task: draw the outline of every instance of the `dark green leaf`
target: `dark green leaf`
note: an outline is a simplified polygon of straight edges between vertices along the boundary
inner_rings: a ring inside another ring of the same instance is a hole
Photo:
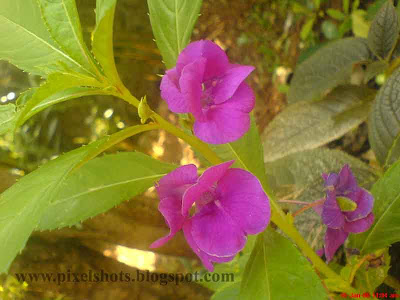
[[[177,0],[147,0],[152,28],[156,41],[158,47],[161,53],[166,66],[169,69],[175,66],[178,55],[186,46],[189,42],[193,28],[199,15],[202,2],[201,0],[185,0],[181,1]]]
[[[369,117],[369,139],[371,146],[375,153],[378,160],[382,165],[386,162],[389,152],[391,152],[390,159],[387,163],[392,163],[398,159],[400,155],[400,145],[396,143],[396,139],[400,132],[400,113],[399,109],[400,103],[400,97],[398,96],[400,91],[400,69],[397,69],[388,79],[378,92]]]
[[[374,206],[373,211],[375,219],[373,225],[367,232],[351,236],[351,246],[360,249],[362,254],[367,254],[379,249],[384,248],[395,242],[400,241],[400,223],[399,219],[400,211],[400,162],[397,162],[385,172],[384,176],[375,183],[371,191],[371,192],[374,197]]]
[[[104,71],[106,76],[111,79],[114,83],[119,81],[119,76],[116,68],[114,59],[113,42],[113,26],[115,10],[117,0],[96,0],[96,27],[93,33],[92,50],[96,58],[100,63]]]
[[[42,230],[49,230],[73,225],[104,212],[126,200],[128,200],[137,195],[145,191],[154,184],[153,183],[174,169],[176,166],[160,162],[149,157],[141,153],[121,153],[112,155],[108,155],[92,160],[70,175],[62,185],[59,191],[52,199],[51,203],[43,214],[38,228]]]
[[[258,236],[256,245],[247,264],[242,281],[240,295],[240,299],[245,300],[294,299],[298,300],[307,299],[329,299],[320,279],[309,262],[289,240],[288,240],[270,228]]]
[[[290,104],[301,101],[309,101],[319,98],[324,92],[341,84],[348,82],[353,69],[353,65],[360,62],[370,59],[370,52],[368,49],[366,40],[361,38],[348,38],[333,42],[320,49],[313,55],[303,62],[296,68],[289,92],[288,101]]]
[[[370,107],[369,99],[373,99],[374,93],[369,88],[354,86],[341,86],[332,91],[324,100],[316,102],[304,103],[296,103],[288,107],[273,120],[267,127],[262,136],[264,143],[264,161],[272,161],[293,153],[309,149],[316,148],[340,137],[349,131],[355,128],[367,118]],[[345,114],[349,111],[353,112],[351,114]],[[351,108],[356,108],[354,112]]]
[[[0,258],[0,272],[6,272],[13,259],[22,249],[31,233],[36,227],[38,223],[49,204],[54,198],[66,181],[68,175],[74,166],[78,163],[94,148],[103,142],[101,140],[84,147],[80,148],[63,155],[56,159],[47,163],[37,170],[23,177],[10,188],[0,195],[0,239],[2,242],[0,246],[1,257]]]
[[[25,71],[46,77],[48,75],[56,71],[65,70],[65,66],[77,72],[83,72],[90,73],[86,68],[87,66],[64,51],[52,38],[42,19],[40,10],[36,0],[1,0],[0,9],[0,45],[0,59],[4,59],[17,66]],[[61,38],[65,38],[62,34]]]
[[[380,9],[374,18],[369,31],[368,36],[368,45],[375,55],[385,60],[395,46],[396,42],[398,39],[400,28],[398,16],[395,8],[393,4],[392,0],[388,0]]]
[[[36,0],[39,4],[45,24],[49,31],[52,37],[63,50],[66,53],[76,61],[89,73],[94,76],[96,76],[97,70],[91,56],[83,39],[81,26],[76,6],[75,0]]]

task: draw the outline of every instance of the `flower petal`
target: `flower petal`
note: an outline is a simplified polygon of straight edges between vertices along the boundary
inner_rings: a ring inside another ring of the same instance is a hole
[[[213,166],[209,168],[198,178],[197,183],[190,187],[185,193],[183,197],[182,208],[182,215],[187,216],[191,207],[196,200],[200,199],[201,195],[207,191],[215,185],[215,183],[221,179],[229,168],[235,161],[229,161],[218,165]]]
[[[192,236],[192,225],[190,220],[189,220],[183,225],[183,229],[184,235],[189,245],[197,256],[199,257],[205,267],[211,272],[213,272],[214,268],[211,262],[221,262],[219,263],[227,262],[231,261],[235,256],[234,255],[229,257],[220,257],[212,256],[207,254],[198,247]]]
[[[235,93],[241,84],[249,75],[255,68],[252,66],[246,66],[242,65],[238,66],[234,65],[226,73],[217,80],[216,85],[212,90],[211,95],[215,104],[220,104],[231,98]]]
[[[247,239],[243,231],[229,215],[214,202],[211,202],[203,207],[200,212],[196,213],[191,219],[192,227],[192,235],[195,242],[201,250],[210,255],[221,257],[230,257],[237,254],[241,250],[244,248]]]
[[[345,221],[345,220],[344,216],[337,203],[336,199],[336,195],[334,191],[327,191],[327,197],[323,205],[322,218],[324,224],[331,228],[340,228],[344,225]]]
[[[348,233],[340,229],[336,229],[328,228],[327,229],[325,237],[325,254],[327,262],[329,262],[333,257],[338,248],[344,243],[348,236]]]
[[[169,110],[170,110],[176,113],[186,113],[190,112],[189,103],[181,92],[179,88],[179,82],[177,73],[176,68],[167,71],[165,75],[163,76],[160,87],[161,91],[161,97],[167,102]]]
[[[271,214],[269,199],[263,190],[259,180],[252,174],[244,170],[235,168],[227,170],[224,177],[219,182],[216,190],[216,194],[222,207],[225,211],[246,234],[256,234],[264,230],[269,223]]]
[[[202,87],[203,77],[206,65],[206,59],[200,58],[187,65],[183,68],[182,73],[180,77],[179,82],[181,88],[181,92],[188,103],[189,111],[194,115],[196,119],[201,120],[205,119],[202,109],[201,103],[202,91]]]
[[[352,173],[348,164],[347,164],[345,165],[344,165],[339,174],[339,182],[336,188],[338,192],[339,193],[343,193],[348,191],[352,191],[358,188],[357,182],[353,174]]]
[[[167,197],[177,197],[180,199],[182,198],[183,194],[189,186],[196,183],[198,178],[197,171],[197,167],[192,164],[188,165],[182,166],[174,170],[159,180],[158,184],[156,184],[156,189],[160,199]]]
[[[337,185],[339,181],[339,177],[338,174],[334,173],[333,173],[326,174],[322,174],[325,181],[325,182],[324,186],[327,187],[335,186]],[[325,178],[324,177],[324,175],[325,175]]]
[[[170,233],[166,236],[159,239],[151,244],[149,248],[155,248],[159,247],[163,245],[171,239],[182,227],[185,220],[181,213],[181,199],[178,197],[167,197],[162,199],[161,200],[159,206],[159,210],[162,214],[164,216],[165,220],[168,225],[170,229]]]
[[[229,61],[227,56],[224,51],[216,44],[210,41],[206,40],[202,40],[191,43],[187,46],[181,53],[178,58],[176,67],[179,75],[185,66],[200,58],[205,58],[207,62],[204,75],[204,81],[208,80],[215,77],[223,75],[229,68]]]
[[[250,118],[248,113],[245,113],[239,110],[234,103],[226,102],[219,105],[211,106],[209,110],[205,112],[206,118],[204,122],[196,120],[194,124],[194,134],[200,139],[211,144],[222,144],[232,142],[242,137],[250,128]]]
[[[255,105],[255,96],[253,91],[249,85],[244,82],[238,87],[238,88],[234,94],[226,103],[227,105],[229,102],[229,105],[235,107],[236,110],[239,110],[246,113],[250,113],[253,109]]]
[[[356,210],[355,210],[351,212],[344,212],[344,215],[347,221],[353,221],[358,220],[364,218],[369,214],[371,213],[373,207],[374,201],[373,197],[369,192],[362,188],[356,187],[358,188],[354,191],[347,194],[347,197],[356,202],[357,206]]]
[[[367,231],[372,225],[374,221],[374,217],[373,213],[370,213],[367,217],[351,222],[345,222],[344,228],[344,231],[354,233],[361,233]]]

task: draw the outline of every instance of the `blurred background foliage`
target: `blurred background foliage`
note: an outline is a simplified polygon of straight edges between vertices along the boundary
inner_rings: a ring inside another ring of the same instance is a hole
[[[256,70],[250,77],[249,82],[256,92],[257,100],[255,115],[260,133],[286,104],[286,94],[292,71],[294,67],[326,43],[343,37],[367,35],[370,22],[384,1],[333,0],[204,0],[201,15],[194,31],[193,40],[212,39],[226,50],[231,61],[256,66]],[[157,210],[157,199],[153,192],[123,204],[106,214],[87,221],[80,227],[35,234],[30,240],[27,247],[14,263],[11,272],[56,272],[72,265],[75,270],[99,269],[120,270],[125,267],[130,273],[137,269],[149,269],[153,272],[186,272],[194,270],[200,266],[181,235],[169,246],[161,248],[155,253],[147,251],[150,243],[168,230]],[[0,191],[4,190],[19,177],[35,169],[45,162],[63,153],[129,126],[140,122],[135,110],[121,100],[103,96],[91,96],[70,101],[50,107],[29,120],[16,134],[10,133],[0,137]],[[114,43],[116,63],[123,81],[137,98],[147,95],[148,103],[162,115],[177,123],[177,118],[169,112],[165,103],[160,98],[159,88],[160,78],[157,74],[163,74],[165,70],[154,41],[147,12],[146,0],[119,0],[116,13]],[[195,284],[161,287],[150,284],[132,285],[115,284],[81,285],[77,287],[72,284],[58,286],[53,283],[19,283],[11,276],[1,276],[0,299],[90,299],[209,299],[211,294],[209,290]],[[130,138],[109,151],[128,151],[139,150],[165,161],[184,164],[192,162],[198,164],[191,150],[178,140],[161,131],[146,133]],[[28,74],[5,62],[0,61],[0,104],[13,103],[23,91],[41,84],[42,79]],[[360,156],[365,152],[366,132],[362,127],[356,132],[351,132],[331,147],[339,146],[353,155]],[[96,0],[77,0],[87,42],[95,25],[94,7]],[[152,261],[153,267],[143,264],[123,261],[114,251],[118,245],[141,251],[132,253],[133,257]]]

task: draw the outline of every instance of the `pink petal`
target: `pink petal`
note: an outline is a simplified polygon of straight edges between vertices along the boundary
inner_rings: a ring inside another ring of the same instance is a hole
[[[263,190],[259,180],[254,175],[247,171],[235,168],[227,170],[224,177],[219,182],[216,191],[217,196],[223,209],[246,234],[256,234],[264,230],[269,223],[271,214],[269,199]]]
[[[189,113],[189,103],[181,92],[179,88],[179,82],[177,73],[176,68],[172,69],[167,71],[165,75],[163,76],[160,87],[161,91],[161,97],[167,102],[169,110],[170,110],[176,113]]]
[[[255,105],[255,96],[253,91],[250,87],[250,86],[243,82],[238,88],[234,94],[227,102],[229,105],[234,106],[236,110],[239,110],[245,113],[250,113],[253,109]]]
[[[337,203],[336,199],[336,195],[334,191],[327,191],[327,198],[324,203],[323,207],[322,216],[323,223],[327,225],[330,228],[340,228],[344,225],[345,221],[345,220],[344,216]]]
[[[191,218],[192,226],[192,236],[195,242],[201,250],[210,255],[220,257],[230,257],[235,255],[244,248],[247,239],[244,232],[223,208],[215,202],[212,202],[202,208],[200,212],[196,214]]]
[[[249,75],[255,68],[251,66],[233,66],[222,76],[218,79],[216,85],[212,90],[212,97],[215,104],[220,104],[224,102],[233,96],[241,84]]]
[[[185,220],[181,213],[181,199],[177,197],[168,197],[160,200],[159,209],[166,221],[166,222],[170,229],[170,233],[166,236],[159,239],[151,244],[149,248],[155,248],[159,247],[163,245],[171,239],[182,227]]]
[[[336,186],[338,183],[339,182],[339,178],[338,174],[334,173],[330,173],[326,176],[325,183],[325,187]]]
[[[200,199],[201,195],[207,191],[215,186],[215,183],[221,179],[229,168],[235,161],[229,161],[218,165],[213,166],[207,169],[198,179],[196,184],[190,187],[185,193],[183,197],[182,210],[182,214],[186,217],[188,214],[190,209],[196,200]]]
[[[344,243],[348,236],[348,233],[340,229],[336,229],[328,228],[327,229],[325,237],[325,254],[327,262],[329,262],[333,257],[338,248]]]
[[[371,213],[373,207],[374,201],[373,197],[369,192],[364,189],[357,187],[355,191],[349,193],[345,196],[351,199],[357,203],[357,209],[351,212],[344,212],[344,215],[347,221],[353,221],[358,220],[364,218],[369,214]]]
[[[367,217],[351,222],[346,222],[343,229],[345,230],[343,231],[354,233],[361,233],[367,231],[372,225],[374,221],[374,217],[373,213],[370,213]]]
[[[211,262],[221,262],[219,263],[227,262],[231,261],[235,256],[227,257],[220,257],[212,256],[207,254],[198,247],[192,236],[192,227],[191,220],[188,220],[183,226],[183,231],[186,239],[189,245],[197,256],[199,257],[205,267],[211,272],[213,272],[214,268]]]
[[[161,200],[162,198],[169,197],[177,197],[181,199],[184,193],[189,186],[196,183],[198,178],[197,171],[197,167],[192,164],[188,165],[182,166],[169,173],[161,179],[156,186],[157,192]]]
[[[183,68],[181,76],[179,82],[181,88],[181,92],[186,100],[190,111],[195,117],[197,119],[201,121],[205,119],[202,109],[201,102],[202,92],[202,87],[203,77],[206,65],[206,59],[200,58],[187,65]]]
[[[339,183],[336,187],[339,192],[345,192],[347,191],[356,189],[358,186],[355,178],[350,169],[349,165],[347,164],[345,165],[344,165],[339,174]]]
[[[182,51],[178,58],[176,67],[179,75],[185,66],[200,58],[205,58],[207,62],[206,64],[204,76],[204,82],[212,78],[223,75],[229,68],[229,61],[227,56],[223,50],[216,44],[210,41],[206,40],[201,40],[190,44]]]
[[[205,113],[206,117],[206,121],[197,120],[194,124],[194,134],[203,141],[212,144],[220,144],[229,143],[237,140],[243,136],[250,128],[250,118],[248,113],[245,113],[239,110],[235,103],[231,103],[228,101],[219,105],[211,106],[209,110]]]

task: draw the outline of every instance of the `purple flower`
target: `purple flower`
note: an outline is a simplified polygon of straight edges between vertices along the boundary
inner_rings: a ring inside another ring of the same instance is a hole
[[[161,179],[156,187],[160,199],[159,210],[163,215],[170,229],[169,234],[154,242],[150,247],[154,248],[162,246],[172,238],[176,233],[182,229],[188,244],[197,255],[208,270],[213,271],[212,262],[230,262],[238,252],[245,246],[247,234],[256,234],[264,230],[270,221],[270,209],[269,200],[257,178],[247,171],[235,168],[229,169],[234,161],[230,161],[209,168],[198,178],[196,165],[186,165],[178,168]]]
[[[333,173],[321,175],[325,181],[326,193],[326,197],[323,204],[314,208],[321,216],[323,223],[328,226],[325,237],[325,255],[328,262],[332,259],[336,251],[345,241],[350,233],[360,233],[368,230],[373,223],[374,217],[372,211],[374,199],[372,195],[364,189],[359,187],[348,165],[344,165],[339,174]]]
[[[255,98],[252,90],[244,81],[249,74],[255,69],[251,66],[230,64],[224,51],[212,41],[202,40],[189,44],[179,55],[176,66],[166,72],[162,79],[161,86],[161,96],[167,103],[170,110],[176,113],[192,113],[196,120],[193,129],[196,136],[207,143],[220,144],[236,141],[248,131],[250,124],[249,112],[254,108]]]

